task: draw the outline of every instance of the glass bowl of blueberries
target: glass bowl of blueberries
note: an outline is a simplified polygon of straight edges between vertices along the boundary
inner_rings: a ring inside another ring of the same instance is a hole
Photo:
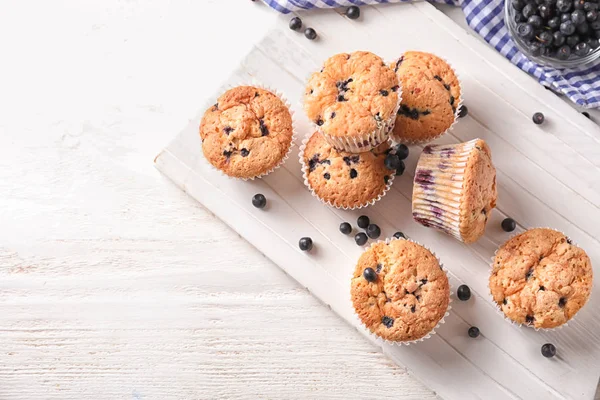
[[[596,60],[600,57],[600,0],[505,0],[505,20],[510,34],[517,47],[531,60],[541,65],[550,66],[558,68],[570,68],[581,67]]]

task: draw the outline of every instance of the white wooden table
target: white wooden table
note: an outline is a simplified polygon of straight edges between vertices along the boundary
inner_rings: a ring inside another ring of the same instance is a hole
[[[227,227],[163,178],[152,166],[152,159],[198,109],[197,93],[212,92],[258,38],[262,36],[276,15],[264,12],[258,4],[220,0],[145,1],[97,0],[84,3],[74,0],[51,4],[42,0],[1,3],[0,22],[0,162],[0,399],[194,399],[217,398],[381,398],[434,399],[435,394],[387,359],[357,333]]]

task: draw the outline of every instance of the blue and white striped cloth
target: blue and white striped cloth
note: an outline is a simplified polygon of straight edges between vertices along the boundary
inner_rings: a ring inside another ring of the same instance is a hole
[[[581,69],[567,69],[559,70],[548,67],[544,67],[530,61],[519,51],[510,38],[507,28],[504,23],[504,0],[435,0],[436,2],[461,6],[464,12],[469,26],[477,32],[491,45],[514,64],[536,78],[541,84],[567,96],[578,105],[588,108],[600,108],[600,62]],[[333,8],[354,5],[358,6],[409,1],[411,0],[263,0],[267,5],[280,12],[284,13],[315,8]]]

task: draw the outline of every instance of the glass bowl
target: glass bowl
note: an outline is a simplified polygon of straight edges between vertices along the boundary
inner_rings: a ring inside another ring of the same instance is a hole
[[[579,56],[572,53],[567,60],[563,60],[558,58],[551,53],[538,55],[534,55],[528,47],[527,42],[517,34],[517,27],[519,24],[516,20],[518,12],[512,5],[512,0],[505,0],[505,20],[510,36],[519,50],[530,60],[544,66],[549,66],[561,69],[564,68],[573,68],[582,67],[600,58],[600,47],[593,49],[585,56]],[[551,29],[547,27],[545,29]]]

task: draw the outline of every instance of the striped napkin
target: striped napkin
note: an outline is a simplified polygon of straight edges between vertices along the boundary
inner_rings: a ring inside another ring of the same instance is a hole
[[[582,107],[591,108],[600,108],[600,61],[581,69],[566,69],[558,70],[554,68],[541,66],[529,60],[519,51],[510,38],[507,28],[504,23],[504,0],[435,0],[435,2],[461,6],[464,12],[469,26],[477,32],[491,45],[514,64],[537,79],[541,84],[567,96],[571,100]],[[267,5],[280,12],[284,13],[315,8],[334,8],[355,5],[359,6],[409,1],[411,0],[263,0]]]

